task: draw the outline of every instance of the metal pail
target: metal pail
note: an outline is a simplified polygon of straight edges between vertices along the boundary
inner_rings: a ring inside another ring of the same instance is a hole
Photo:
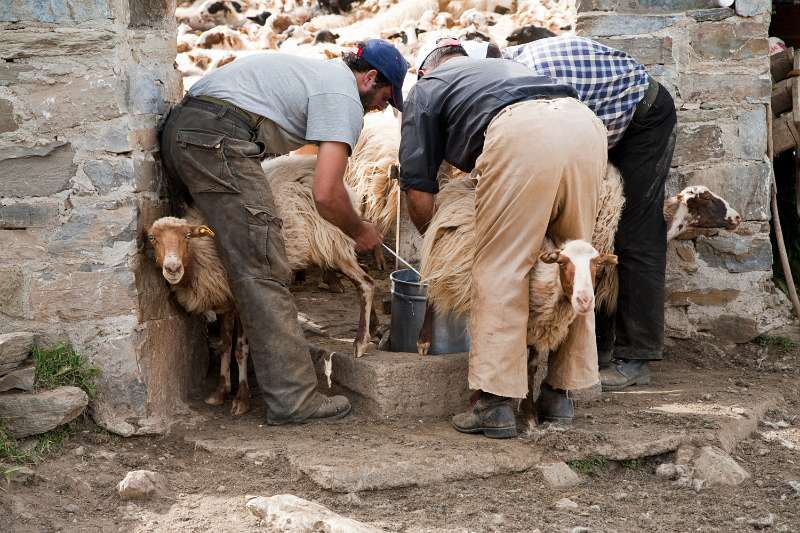
[[[416,344],[426,311],[426,286],[420,283],[418,275],[409,269],[394,271],[390,276],[392,298],[390,340],[391,350],[397,352],[417,352]],[[465,316],[455,319],[449,316],[442,316],[434,310],[432,328],[432,338],[429,354],[441,354],[465,352],[469,350],[468,318]]]

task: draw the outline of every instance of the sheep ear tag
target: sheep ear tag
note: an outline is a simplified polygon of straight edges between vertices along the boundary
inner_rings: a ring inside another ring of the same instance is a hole
[[[212,229],[205,225],[201,225],[192,231],[192,237],[206,236],[211,238],[215,238],[215,233]]]

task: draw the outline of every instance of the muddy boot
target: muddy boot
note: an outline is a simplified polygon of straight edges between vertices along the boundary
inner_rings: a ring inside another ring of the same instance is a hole
[[[351,405],[349,401],[346,397],[339,395],[330,397],[319,394],[322,399],[320,404],[311,414],[306,417],[293,417],[286,419],[272,419],[268,414],[267,419],[267,425],[300,424],[320,420],[326,421],[335,420],[345,417],[351,411]]]
[[[648,360],[637,360],[615,359],[610,367],[601,370],[600,375],[603,391],[619,391],[633,385],[644,385],[650,383],[650,374]]]
[[[572,423],[574,418],[574,402],[570,397],[568,391],[553,388],[545,382],[542,383],[540,395],[536,404],[538,415],[540,422],[549,422],[559,424],[568,425]]]
[[[481,433],[490,438],[509,438],[517,436],[516,420],[512,404],[513,399],[486,393],[481,391],[478,400],[471,410],[455,415],[452,419],[452,424],[457,431],[464,433]]]

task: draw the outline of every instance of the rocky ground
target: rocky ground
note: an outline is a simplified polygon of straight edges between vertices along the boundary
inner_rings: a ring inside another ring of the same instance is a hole
[[[291,494],[322,504],[337,513],[384,531],[743,531],[768,528],[778,531],[798,531],[800,522],[800,346],[790,339],[791,331],[748,344],[721,348],[699,339],[671,344],[667,360],[657,366],[652,385],[580,403],[575,426],[565,431],[539,427],[525,429],[517,440],[495,441],[455,433],[445,419],[394,418],[372,419],[358,413],[335,423],[278,428],[266,427],[258,398],[252,413],[234,420],[226,409],[204,406],[199,390],[192,409],[168,436],[120,439],[82,421],[59,453],[29,471],[16,471],[0,487],[0,513],[7,531],[250,531],[268,528],[245,507],[246,497]],[[324,316],[333,317],[323,326],[327,334],[342,337],[353,336],[354,292],[333,296],[318,291],[314,275],[295,290],[300,309],[312,314],[323,300]],[[162,476],[164,487],[146,500],[123,500],[116,487],[129,471],[150,470]]]

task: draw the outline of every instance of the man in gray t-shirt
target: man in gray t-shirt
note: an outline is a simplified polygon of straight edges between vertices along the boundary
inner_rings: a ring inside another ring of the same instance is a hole
[[[347,161],[361,131],[364,112],[384,109],[389,104],[402,111],[402,84],[409,66],[398,50],[386,41],[374,39],[359,44],[356,51],[344,54],[342,61],[327,61],[268,53],[239,59],[199,80],[169,115],[161,135],[161,156],[172,185],[183,187],[189,201],[200,209],[217,235],[216,240],[236,302],[267,409],[267,423],[274,425],[343,417],[351,410],[348,399],[342,396],[327,397],[316,391],[316,376],[308,348],[296,319],[296,308],[287,287],[290,276],[279,220],[260,163],[265,156],[283,154],[310,142],[319,146],[312,193],[319,213],[354,239],[357,250],[368,251],[380,245],[383,237],[375,225],[362,220],[353,207],[342,180]]]

